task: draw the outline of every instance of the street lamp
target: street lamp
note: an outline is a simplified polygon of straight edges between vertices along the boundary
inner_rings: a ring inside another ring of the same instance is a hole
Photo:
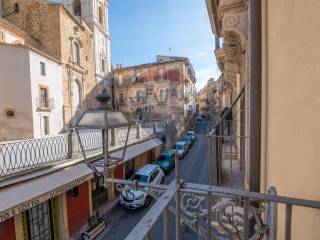
[[[103,167],[104,184],[106,188],[107,170],[108,166],[110,166],[110,160],[123,161],[126,152],[129,134],[131,124],[123,112],[114,110],[108,102],[111,98],[107,92],[106,84],[102,84],[104,85],[100,94],[95,97],[99,104],[96,110],[90,111],[85,111],[74,126],[76,134],[78,138],[80,149],[84,158],[86,164],[92,169],[99,175],[99,173],[94,162],[88,162],[84,148],[81,138],[79,134],[79,129],[92,129],[101,130],[102,134],[103,156],[103,166],[101,166],[101,161],[99,167]],[[109,157],[108,141],[109,131],[120,127],[127,127],[128,129],[125,143],[122,156],[121,158]]]

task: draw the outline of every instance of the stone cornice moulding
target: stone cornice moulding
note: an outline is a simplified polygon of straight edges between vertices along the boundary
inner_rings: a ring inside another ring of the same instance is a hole
[[[248,25],[247,16],[247,12],[243,12],[241,13],[236,14],[232,13],[229,13],[224,15],[222,23],[223,27],[223,34],[224,36],[228,36],[230,34],[235,34],[239,37],[240,41],[241,48],[241,52],[245,52],[247,47]]]
[[[248,5],[247,0],[222,0],[219,6],[219,15],[220,19],[222,19],[226,13],[235,13],[244,11],[248,11]]]

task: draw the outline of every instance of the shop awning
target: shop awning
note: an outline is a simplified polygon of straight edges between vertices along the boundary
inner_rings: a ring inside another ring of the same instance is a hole
[[[74,165],[43,176],[4,188],[0,190],[0,222],[12,217],[33,207],[40,203],[59,195],[85,182],[94,177],[94,172],[83,163]]]
[[[147,141],[132,145],[128,146],[126,152],[124,159],[124,161],[127,161],[139,155],[152,149],[162,145],[162,143],[160,140],[156,139],[149,139]],[[119,150],[110,154],[111,158],[122,158],[123,152],[123,150]]]
[[[117,159],[122,159],[123,153],[123,149],[118,150],[111,153],[110,156],[108,167],[109,168],[116,165],[117,164],[125,162],[138,156],[144,153],[157,147],[162,145],[162,142],[158,139],[157,138],[153,138],[133,145],[131,145],[127,147],[125,156],[123,160],[123,161]],[[98,173],[103,174],[104,168],[104,163],[103,159],[96,161],[92,164]]]

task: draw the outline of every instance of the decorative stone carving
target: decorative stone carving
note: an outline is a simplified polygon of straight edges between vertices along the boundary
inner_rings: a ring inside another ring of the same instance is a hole
[[[226,27],[231,28],[235,27],[237,26],[239,22],[239,18],[235,15],[229,15],[224,18],[224,23]]]

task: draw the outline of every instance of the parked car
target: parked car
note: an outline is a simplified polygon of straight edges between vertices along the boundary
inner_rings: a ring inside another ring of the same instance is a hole
[[[181,142],[177,142],[173,148],[173,149],[178,155],[180,159],[184,158],[185,154],[186,155],[188,151],[187,143],[185,142],[183,142],[179,141]]]
[[[197,141],[196,140],[196,136],[195,131],[191,130],[192,131],[189,131],[185,134],[188,136],[192,138],[193,142]]]
[[[136,209],[141,207],[145,207],[149,206],[152,200],[152,197],[145,192],[141,190],[134,190],[130,189],[129,194],[124,191],[123,190],[120,194],[120,204],[127,208]],[[140,182],[156,184],[160,184],[164,183],[164,174],[162,169],[156,164],[147,164],[134,173],[133,177],[129,179],[132,180],[136,180]]]
[[[204,120],[205,119],[201,116],[199,116],[196,118],[197,119],[195,120],[200,122]]]
[[[174,167],[175,163],[175,151],[171,150],[170,150],[160,153],[160,154],[156,161],[157,163],[164,172],[165,173],[169,173],[170,169]]]
[[[182,137],[180,141],[183,142],[187,143],[187,146],[189,150],[192,146],[194,142],[191,136],[186,135]]]

